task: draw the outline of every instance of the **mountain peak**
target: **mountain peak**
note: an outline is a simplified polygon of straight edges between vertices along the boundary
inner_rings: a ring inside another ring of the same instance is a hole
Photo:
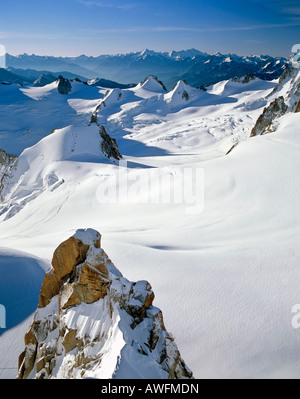
[[[149,56],[158,56],[162,54],[160,53],[158,53],[152,50],[150,50],[146,48],[142,52],[138,53],[138,59],[144,59]]]
[[[140,54],[141,56],[151,54],[155,54],[155,52],[146,48],[146,49],[143,50]]]
[[[179,80],[172,91],[166,94],[165,98],[168,103],[177,106],[177,105],[181,105],[195,99],[195,96],[199,96],[198,95],[200,91],[197,89],[193,88],[187,84],[185,80]]]
[[[140,87],[146,90],[157,92],[155,91],[167,91],[167,90],[162,81],[160,81],[157,77],[153,75],[149,75],[136,87]]]
[[[178,51],[174,51],[174,50],[169,53],[169,57],[174,58],[179,58],[177,57],[186,58],[193,58],[198,56],[202,56],[206,57],[209,56],[208,54],[200,51],[194,48],[185,50]]]
[[[101,247],[101,234],[92,229],[83,229],[77,231],[72,237],[58,246],[53,255],[52,267],[45,276],[40,295],[39,305],[32,324],[25,337],[25,350],[19,357],[19,379],[35,378],[40,379],[56,378],[63,379],[69,378],[128,379],[188,379],[192,378],[192,373],[186,366],[171,335],[165,329],[162,312],[153,306],[154,294],[148,281],[131,282],[124,278]]]
[[[71,83],[69,79],[65,79],[64,77],[60,75],[57,79],[58,87],[58,92],[63,95],[67,95],[72,91],[72,87]]]
[[[152,74],[159,76],[164,76],[164,83],[170,89],[180,79],[186,79],[194,87],[213,84],[221,80],[228,80],[235,76],[242,76],[248,73],[252,73],[265,80],[271,80],[279,78],[287,61],[281,58],[263,57],[247,57],[230,54],[224,55],[220,53],[209,55],[196,49],[166,52],[157,52],[147,48],[142,51],[128,54],[112,55],[103,55],[96,57],[52,57],[32,56],[8,57],[7,62],[8,66],[24,70],[28,69],[54,73],[56,77],[58,73],[66,77],[64,71],[74,74],[84,81],[94,78],[97,73],[107,80],[114,81],[117,75],[119,83],[137,82],[147,75]],[[38,76],[31,81],[34,82]],[[109,87],[114,87],[109,83]]]

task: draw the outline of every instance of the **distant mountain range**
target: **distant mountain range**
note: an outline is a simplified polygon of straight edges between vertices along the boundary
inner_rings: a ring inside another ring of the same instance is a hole
[[[76,74],[67,71],[57,72],[50,72],[45,70],[23,69],[19,68],[17,69],[12,67],[8,67],[7,69],[0,68],[0,82],[15,83],[23,84],[26,83],[33,83],[33,84],[37,83],[36,86],[42,86],[46,84],[50,83],[56,80],[60,74],[66,78],[71,79],[79,79],[83,81],[87,79],[86,78]]]
[[[0,68],[0,83],[5,84],[15,84],[13,83],[22,84],[30,84],[36,87],[41,87],[51,83],[57,80],[60,75],[67,79],[80,81],[86,83],[91,86],[99,86],[110,89],[118,88],[123,89],[129,88],[135,86],[134,84],[123,84],[113,81],[105,79],[97,78],[92,79],[88,81],[86,78],[67,71],[59,72],[40,71],[29,69],[17,69],[10,67],[6,69]]]
[[[24,54],[17,56],[7,55],[6,61],[10,72],[24,76],[24,72],[19,70],[28,70],[25,75],[29,78],[32,71],[39,72],[35,79],[41,75],[41,71],[47,73],[60,74],[68,78],[93,79],[97,76],[124,84],[137,83],[149,75],[156,75],[170,89],[174,87],[178,80],[184,80],[190,85],[196,87],[213,84],[220,81],[251,74],[265,80],[277,79],[282,74],[288,60],[281,57],[276,58],[269,56],[240,56],[233,54],[225,54],[218,53],[211,55],[195,49],[162,53],[146,49],[142,52],[114,55],[104,55],[93,57],[82,55],[78,57],[63,57],[41,56]]]

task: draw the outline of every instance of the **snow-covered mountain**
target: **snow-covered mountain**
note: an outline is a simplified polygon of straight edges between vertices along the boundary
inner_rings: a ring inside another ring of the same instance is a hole
[[[59,76],[63,76],[66,79],[73,80],[81,82],[85,82],[90,85],[103,87],[108,88],[126,88],[133,87],[135,84],[123,84],[105,79],[100,78],[88,79],[82,76],[67,71],[57,72],[51,72],[43,70],[38,71],[31,69],[17,69],[10,67],[6,69],[0,69],[0,84],[9,84],[18,83],[22,85],[27,85],[31,84],[36,87],[42,87],[53,82],[59,78]]]
[[[45,276],[39,298],[39,305],[30,328],[25,337],[25,350],[19,357],[19,379],[35,378],[40,379],[58,378],[63,379],[86,378],[117,379],[191,379],[192,374],[183,361],[172,336],[165,329],[162,311],[153,306],[154,294],[148,281],[131,282],[124,278],[120,272],[113,264],[100,246],[101,235],[92,229],[77,230],[75,235],[61,244],[54,252],[52,266]]]
[[[21,84],[23,83],[25,79],[23,77],[18,75],[3,68],[0,68],[0,84],[6,84],[17,83]]]
[[[278,83],[268,97],[270,104],[264,110],[257,121],[251,133],[251,137],[263,134],[271,133],[276,131],[276,120],[289,112],[299,112],[300,110],[299,106],[300,96],[300,77],[299,70],[292,67],[288,67],[280,78]]]
[[[197,87],[216,83],[220,81],[242,76],[251,73],[262,79],[269,80],[279,78],[282,73],[287,60],[283,58],[276,58],[268,56],[240,56],[232,54],[218,54],[210,55],[194,49],[164,53],[146,49],[140,52],[115,55],[103,55],[96,57],[88,57],[83,55],[79,57],[47,57],[24,54],[16,57],[7,55],[7,65],[14,68],[44,70],[51,72],[67,71],[93,79],[98,76],[125,84],[141,81],[145,76],[153,74],[163,80],[168,89],[172,89],[178,80],[186,80],[188,84]]]
[[[59,94],[57,81],[43,87],[0,85],[1,119],[0,144],[5,162],[1,191],[0,220],[1,259],[5,260],[11,253],[15,254],[14,264],[23,265],[22,251],[36,265],[49,264],[54,249],[82,225],[103,232],[103,245],[115,264],[130,281],[148,280],[156,294],[156,306],[163,310],[166,329],[174,334],[180,353],[197,378],[261,378],[298,377],[300,335],[291,325],[293,304],[299,303],[300,276],[298,272],[300,223],[298,178],[300,141],[299,126],[299,70],[287,70],[281,79],[267,81],[249,75],[241,79],[223,80],[202,90],[179,80],[169,92],[158,77],[150,76],[134,87],[108,90],[74,81],[68,94]],[[12,357],[24,351],[23,338],[32,321],[33,308],[28,306],[27,311],[0,336],[0,351],[6,354],[0,360],[1,376],[16,377],[17,362],[12,366]],[[23,289],[26,283],[15,274],[7,273],[4,292],[19,293],[18,302],[26,300],[28,291],[15,289],[16,279]],[[272,120],[272,135],[258,129],[253,138],[249,136],[265,111]],[[122,158],[120,163],[103,152],[106,133],[111,137],[111,149],[116,144]],[[32,290],[32,301],[37,304],[43,269],[34,266],[30,272],[39,274]],[[91,322],[93,313],[81,306],[77,309]],[[18,301],[0,297],[6,307]],[[180,200],[169,195],[170,191],[184,194]],[[274,102],[280,105],[283,112],[277,113]],[[198,203],[200,199],[198,212],[190,212]]]

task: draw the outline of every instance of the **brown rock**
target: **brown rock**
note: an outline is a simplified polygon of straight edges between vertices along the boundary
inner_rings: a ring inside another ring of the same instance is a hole
[[[145,308],[148,309],[151,307],[155,298],[155,295],[153,291],[152,291],[148,293],[146,297],[145,304]]]
[[[37,349],[37,345],[31,343],[26,346],[25,350],[20,356],[18,362],[20,366],[19,368],[18,379],[27,379],[29,376],[34,367],[36,358]]]
[[[288,107],[285,103],[284,97],[277,97],[273,102],[271,102],[269,106],[265,108],[263,112],[258,119],[254,127],[251,132],[251,138],[256,136],[273,132],[272,124],[274,120],[284,115],[288,111]]]
[[[75,306],[83,302],[88,304],[95,302],[104,297],[107,293],[108,286],[110,285],[110,281],[107,279],[108,275],[107,271],[104,265],[97,265],[97,269],[92,269],[88,264],[84,263],[77,271],[77,275],[75,278],[75,282],[69,283],[64,285],[61,291],[60,296],[60,306],[63,310],[71,306]],[[101,274],[100,276],[99,271]]]
[[[30,329],[26,334],[24,338],[25,346],[29,345],[30,344],[38,345],[36,344],[38,343],[35,335],[32,328],[30,328]]]
[[[53,297],[59,293],[60,288],[62,284],[62,282],[55,271],[53,270],[52,270],[46,274],[41,288],[39,299],[39,307],[42,308],[48,305]]]
[[[55,362],[56,349],[53,347],[42,344],[40,344],[38,350],[37,349],[36,362],[36,373],[40,373],[43,369],[49,375],[50,375],[52,370],[51,369]]]
[[[300,100],[298,100],[298,101],[295,108],[294,113],[299,113],[300,111]]]
[[[65,309],[69,307],[79,305],[81,302],[79,298],[77,292],[76,285],[75,283],[71,284],[68,283],[63,286],[60,292],[59,299],[59,309]]]
[[[83,346],[83,340],[78,340],[76,337],[76,330],[69,330],[65,335],[62,341],[62,345],[64,346],[65,352],[65,353],[69,353],[72,350],[77,347],[80,348]]]
[[[24,364],[25,356],[26,351],[25,350],[19,355],[18,362],[18,370],[22,370],[22,365]],[[19,376],[18,377],[19,379]]]
[[[24,338],[25,345],[25,349],[20,355],[18,359],[18,369],[19,371],[18,378],[27,378],[32,370],[35,362],[38,344],[38,342],[35,335],[33,330],[34,326],[33,324],[30,329],[26,334]]]
[[[54,269],[59,277],[61,279],[70,274],[74,268],[76,266],[83,262],[86,258],[86,255],[90,245],[83,244],[81,240],[71,237],[66,241],[59,245],[59,246],[55,251],[53,256],[52,265]]]
[[[149,345],[153,351],[155,349],[160,337],[160,334],[161,330],[166,331],[165,325],[164,324],[163,315],[161,311],[159,311],[154,315],[153,320],[153,332],[150,337],[149,344]]]
[[[94,231],[80,230],[71,238],[60,245],[54,253],[52,269],[46,274],[40,294],[40,307],[46,306],[55,295],[56,297],[55,306],[43,311],[38,310],[30,329],[25,336],[25,350],[19,357],[19,379],[34,378],[38,379],[59,378],[85,378],[89,369],[94,372],[109,355],[105,349],[106,342],[110,345],[112,327],[115,327],[115,311],[125,319],[117,326],[123,334],[126,345],[133,346],[141,354],[152,357],[162,369],[168,372],[170,378],[192,378],[192,374],[184,364],[173,338],[167,332],[164,325],[162,312],[152,307],[154,296],[151,286],[147,281],[131,282],[124,278],[111,262],[106,254],[100,247],[100,233],[98,238]],[[104,325],[96,326],[92,318],[92,327],[81,329],[76,321],[76,317],[86,317],[81,308],[75,306],[82,303],[91,304],[105,297],[104,301],[94,305],[99,311],[99,320]],[[144,320],[146,331],[144,335],[137,331],[136,340],[132,340],[131,335],[126,333],[126,325],[134,330]],[[154,349],[160,352],[152,355]]]
[[[99,233],[99,237],[98,239],[95,243],[95,245],[94,243],[95,248],[100,249],[101,247],[101,236]]]

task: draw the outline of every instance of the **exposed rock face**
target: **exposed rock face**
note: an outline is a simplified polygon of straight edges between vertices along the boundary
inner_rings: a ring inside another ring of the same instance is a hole
[[[126,89],[131,88],[136,86],[136,84],[121,84],[110,80],[99,78],[94,78],[96,79],[92,79],[86,83],[91,86],[97,86],[110,89],[118,88],[122,89]]]
[[[104,155],[110,159],[120,160],[124,157],[120,153],[118,145],[115,139],[110,136],[107,132],[105,128],[99,121],[98,117],[100,112],[102,108],[107,108],[107,103],[109,104],[112,102],[119,101],[122,97],[122,90],[118,89],[114,89],[112,90],[107,90],[103,98],[98,105],[92,115],[90,120],[89,125],[96,124],[99,128],[99,133],[102,139],[101,144],[101,149]]]
[[[295,83],[294,87],[290,94],[291,100],[291,110],[296,113],[299,112],[300,112],[300,76],[299,78]]]
[[[255,75],[251,74],[247,73],[249,74],[244,75],[246,76],[240,77],[236,77],[231,80],[234,82],[235,82],[243,84],[247,84],[251,82],[251,81],[256,79]]]
[[[41,74],[38,79],[34,82],[34,87],[42,87],[55,81],[56,79],[57,78],[53,75],[49,74]]]
[[[140,84],[142,86],[150,79],[152,79],[158,83],[162,88],[164,90],[167,92],[168,91],[166,87],[162,81],[157,78],[157,77],[153,75],[150,75],[146,77]]]
[[[118,146],[116,140],[110,137],[106,130],[102,125],[100,128],[100,135],[103,140],[101,146],[102,151],[108,158],[112,158],[118,160],[122,159],[122,155],[120,154]]]
[[[274,131],[273,125],[272,124],[274,120],[284,115],[288,110],[288,106],[286,105],[283,97],[278,97],[267,107],[264,110],[262,114],[258,119],[251,133],[251,137],[264,134],[270,133]]]
[[[1,195],[4,185],[4,183],[5,179],[9,177],[9,173],[12,167],[15,163],[17,159],[17,156],[10,154],[9,154],[5,151],[1,149],[0,150],[0,201],[2,201],[2,193]]]
[[[58,84],[58,92],[63,95],[67,95],[72,91],[72,87],[71,82],[67,79],[60,75],[57,80]]]
[[[14,162],[17,157],[15,155],[9,154],[5,151],[1,149],[0,150],[0,165],[4,165],[7,166],[13,162]]]
[[[100,101],[92,115],[89,125],[90,124],[96,123],[99,127],[101,123],[98,123],[98,116],[101,116],[101,110],[102,110],[106,108],[112,104],[113,105],[117,102],[115,101],[120,101],[123,95],[123,91],[122,90],[118,88],[113,88],[115,89],[107,90],[106,92],[102,99]]]
[[[299,99],[295,107],[294,111],[295,113],[299,113],[300,111],[300,101]]]
[[[62,379],[77,378],[125,378],[129,379],[142,378],[167,378],[171,379],[192,378],[192,374],[183,361],[172,336],[165,329],[162,312],[153,306],[154,294],[149,283],[145,281],[130,282],[121,275],[100,246],[100,234],[93,230],[80,230],[72,237],[60,245],[55,251],[51,268],[46,275],[40,295],[40,302],[32,324],[25,337],[25,351],[19,356],[19,379],[35,378],[39,379],[58,378]]]
[[[276,125],[274,121],[289,112],[300,112],[300,74],[299,70],[294,68],[288,65],[280,78],[278,83],[273,90],[268,96],[269,100],[274,99],[269,106],[265,108],[263,112],[258,119],[251,133],[251,137],[252,137],[269,133],[276,131]]]
[[[279,92],[283,85],[290,81],[296,73],[297,72],[295,68],[294,68],[290,65],[286,65],[284,72],[282,74],[279,79],[278,83],[273,90],[270,95],[271,97],[274,93]]]
[[[269,97],[271,97],[283,91],[284,95],[285,102],[288,106],[290,112],[293,112],[296,108],[296,106],[300,98],[300,70],[288,65],[279,80],[278,84],[275,86],[274,90],[270,93]]]

